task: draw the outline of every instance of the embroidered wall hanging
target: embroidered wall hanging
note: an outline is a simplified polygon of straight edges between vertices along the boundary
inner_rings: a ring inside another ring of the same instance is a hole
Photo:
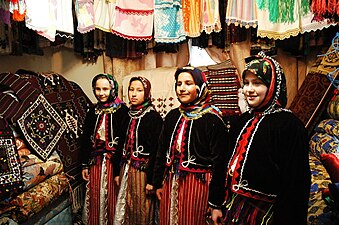
[[[11,131],[7,131],[1,130],[0,133],[0,200],[4,199],[14,195],[23,185],[22,178],[21,167],[19,159],[19,155],[17,153],[16,147],[13,135],[12,135]],[[1,126],[3,129],[5,126]],[[2,125],[2,120],[0,123]]]
[[[53,151],[61,136],[67,127],[66,124],[55,110],[45,98],[41,93],[36,100],[24,113],[17,121],[20,128],[27,141],[35,152],[44,160],[48,158]]]

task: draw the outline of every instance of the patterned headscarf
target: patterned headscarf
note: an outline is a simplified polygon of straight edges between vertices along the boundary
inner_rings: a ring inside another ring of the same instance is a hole
[[[106,79],[109,81],[111,88],[108,100],[107,101],[107,102],[102,103],[99,101],[98,101],[97,105],[97,109],[110,108],[117,109],[119,105],[123,103],[118,97],[118,83],[112,75],[108,74],[98,74],[93,78],[92,83],[92,89],[97,99],[98,100],[99,100],[96,95],[95,94],[95,89],[97,80],[102,79]],[[103,112],[99,112],[97,113],[101,113]]]
[[[195,83],[198,95],[196,99],[190,103],[186,104],[189,105],[200,105],[210,101],[210,94],[208,89],[207,88],[207,79],[204,73],[200,70],[196,68],[187,66],[187,67],[178,68],[175,73],[175,79],[176,81],[175,88],[177,88],[177,83],[178,77],[180,73],[187,72],[191,74]]]
[[[262,112],[268,112],[277,108],[284,108],[287,103],[287,96],[286,81],[285,76],[282,69],[280,65],[277,61],[270,57],[265,55],[264,52],[261,52],[256,56],[249,57],[245,59],[246,63],[246,67],[242,74],[243,81],[248,71],[249,71],[258,77],[266,85],[268,89],[268,93],[266,95],[264,100],[259,106],[251,110]]]
[[[151,95],[151,84],[149,80],[144,77],[138,76],[137,77],[133,77],[130,79],[129,86],[130,88],[131,83],[136,80],[139,80],[142,84],[144,88],[144,101],[141,105],[137,106],[131,105],[130,108],[129,115],[132,117],[137,117],[143,114],[148,108],[149,107],[154,107],[152,106]]]
[[[185,72],[187,72],[192,75],[194,81],[196,86],[197,94],[197,98],[195,99],[191,102],[187,104],[184,104],[182,102],[179,108],[182,114],[187,118],[191,119],[195,119],[200,117],[204,114],[208,112],[211,112],[220,115],[220,111],[217,107],[210,105],[210,91],[208,90],[207,83],[208,85],[207,79],[204,73],[200,70],[196,68],[187,66],[187,67],[178,68],[175,73],[175,79],[176,81],[175,88],[177,88],[177,83],[179,74]]]

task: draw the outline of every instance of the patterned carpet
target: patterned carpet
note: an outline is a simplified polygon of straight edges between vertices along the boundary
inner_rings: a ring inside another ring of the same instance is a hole
[[[334,225],[339,224],[339,214],[333,206],[333,201],[330,199],[328,197],[326,202],[323,198],[322,191],[326,189],[331,182],[328,174],[325,169],[321,163],[317,158],[310,154],[310,160],[311,174],[312,180],[311,191],[309,203],[309,207],[308,224],[311,225]]]

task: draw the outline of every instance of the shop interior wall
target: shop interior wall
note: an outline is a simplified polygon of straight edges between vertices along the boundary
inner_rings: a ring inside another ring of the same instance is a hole
[[[94,75],[105,72],[114,74],[117,78],[119,83],[122,83],[123,76],[127,75],[134,71],[145,69],[154,68],[162,66],[181,66],[187,62],[181,58],[187,58],[187,50],[180,52],[179,56],[171,55],[162,55],[160,61],[159,56],[151,53],[140,59],[127,60],[125,59],[113,59],[100,55],[96,62],[92,63],[84,62],[81,56],[75,54],[72,49],[64,48],[45,48],[43,56],[30,55],[16,56],[4,55],[0,56],[0,72],[14,72],[19,69],[25,69],[37,72],[53,72],[61,74],[67,79],[76,82],[94,103],[96,101],[91,88],[91,81]],[[288,107],[296,94],[306,76],[309,69],[317,58],[317,52],[312,53],[306,57],[298,58],[282,50],[278,49],[278,54],[275,58],[280,62],[285,72],[287,82],[288,96]],[[230,58],[234,63],[240,72],[244,67],[243,58],[249,54],[249,49],[245,50],[243,46],[239,47],[234,46],[234,50],[230,52]],[[242,56],[237,58],[235,56],[240,54]],[[161,61],[161,63],[156,63]]]

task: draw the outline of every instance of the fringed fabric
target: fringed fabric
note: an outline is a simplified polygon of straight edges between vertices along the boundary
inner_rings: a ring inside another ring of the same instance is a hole
[[[154,38],[155,42],[162,43],[178,43],[186,40],[186,33],[183,25],[182,6],[181,1],[177,0],[155,0],[154,24]]]
[[[219,4],[218,0],[203,0],[202,3],[202,30],[200,31],[204,31],[207,33],[205,34],[210,34],[213,32],[220,32],[221,30],[221,25],[219,13]]]
[[[257,0],[257,4],[259,9],[262,10],[267,10],[269,13],[269,21],[273,23],[289,23],[296,22],[294,21],[298,18],[295,18],[295,7],[296,7],[300,6],[298,10],[298,11],[301,16],[306,15],[309,11],[309,4],[308,0]]]
[[[262,225],[260,224],[270,225],[273,223],[272,218],[273,213],[272,208],[273,204],[271,203],[265,202],[258,200],[243,197],[243,196],[233,193],[233,195],[230,201],[226,202],[226,207],[223,213],[225,215],[224,219],[224,223],[228,225],[242,224],[253,225]]]

